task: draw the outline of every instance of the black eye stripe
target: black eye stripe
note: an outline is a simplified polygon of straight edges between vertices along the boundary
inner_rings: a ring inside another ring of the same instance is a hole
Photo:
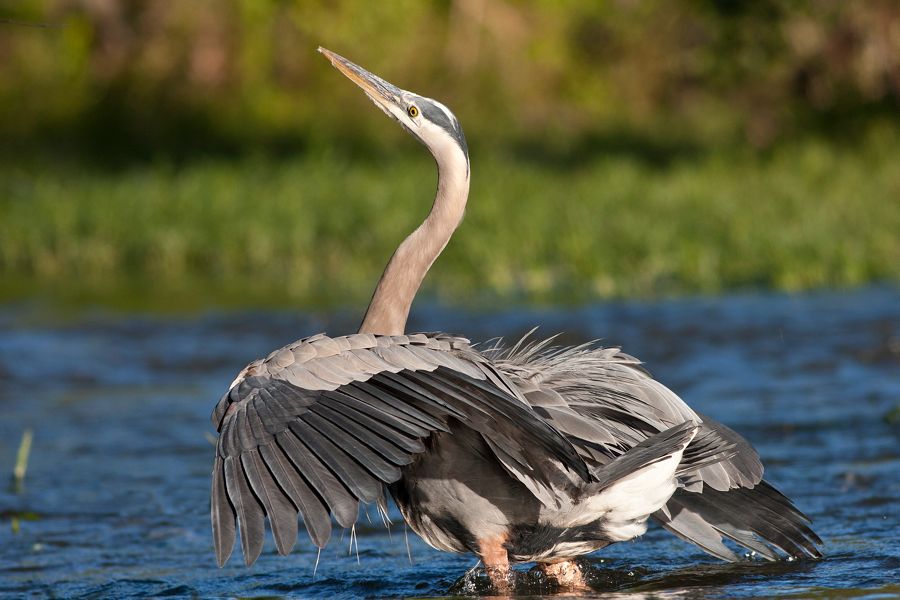
[[[452,131],[454,128],[454,124],[450,121],[445,112],[436,106],[429,103],[422,103],[421,113],[430,121],[448,131]]]
[[[425,99],[419,100],[419,109],[421,116],[431,122],[445,130],[452,138],[454,138],[463,150],[468,154],[468,149],[466,141],[460,125],[455,118],[451,120],[448,116],[446,112],[437,106],[432,104]]]

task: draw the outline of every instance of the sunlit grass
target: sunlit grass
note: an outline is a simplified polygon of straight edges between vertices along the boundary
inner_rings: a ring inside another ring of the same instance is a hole
[[[653,164],[633,155],[593,156],[567,165],[517,158],[511,153],[473,153],[473,184],[467,218],[427,280],[430,292],[457,302],[479,295],[578,299],[716,292],[739,288],[770,288],[793,291],[821,287],[848,286],[900,278],[900,142],[894,134],[886,134],[848,148],[811,139],[784,146],[767,156],[730,152],[708,152]],[[372,160],[313,154],[286,160],[249,159],[196,161],[185,166],[146,165],[113,172],[68,164],[51,167],[46,163],[0,166],[0,272],[6,297],[44,288],[54,294],[114,304],[127,290],[149,303],[196,298],[232,305],[336,301],[348,304],[365,300],[391,251],[428,211],[435,184],[434,164],[421,152]]]

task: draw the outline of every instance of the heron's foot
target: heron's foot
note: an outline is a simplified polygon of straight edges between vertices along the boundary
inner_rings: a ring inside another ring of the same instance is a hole
[[[494,592],[505,596],[513,590],[514,584],[512,576],[513,574],[509,567],[504,568],[500,567],[489,567],[485,566],[485,573],[490,580]]]
[[[479,542],[480,553],[480,557],[484,566],[485,571],[496,591],[502,594],[509,592],[511,587],[511,571],[508,557],[508,553],[504,545],[506,540],[504,536],[482,540]]]
[[[575,561],[565,561],[553,563],[538,563],[537,568],[549,579],[555,581],[559,587],[569,591],[590,591],[590,587],[586,583],[583,570]]]

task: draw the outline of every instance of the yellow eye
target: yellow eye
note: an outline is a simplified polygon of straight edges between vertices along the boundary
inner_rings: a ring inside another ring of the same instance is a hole
[[[408,115],[413,118],[417,117],[419,114],[419,109],[414,105],[410,105],[407,110]]]

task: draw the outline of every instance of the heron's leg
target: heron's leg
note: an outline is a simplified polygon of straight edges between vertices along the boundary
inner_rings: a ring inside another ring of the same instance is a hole
[[[563,561],[552,563],[538,563],[537,567],[547,578],[554,579],[560,587],[574,591],[591,589],[587,585],[584,579],[584,574],[580,566],[574,561]]]
[[[498,591],[506,591],[509,586],[509,579],[510,571],[509,560],[507,550],[504,545],[506,541],[506,535],[501,535],[496,537],[479,540],[479,555],[484,565],[487,574]]]

